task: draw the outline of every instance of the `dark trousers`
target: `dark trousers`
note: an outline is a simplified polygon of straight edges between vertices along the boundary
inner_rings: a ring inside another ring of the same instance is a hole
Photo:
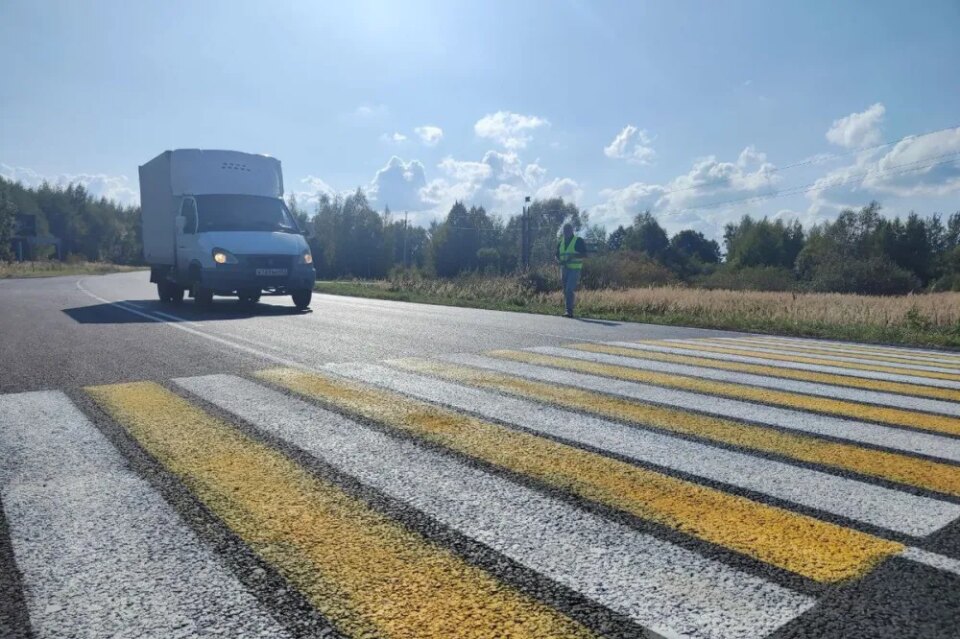
[[[571,269],[564,267],[562,270],[562,279],[564,295],[566,313],[572,315],[574,311],[575,299],[575,292],[579,282],[581,270],[577,269]]]

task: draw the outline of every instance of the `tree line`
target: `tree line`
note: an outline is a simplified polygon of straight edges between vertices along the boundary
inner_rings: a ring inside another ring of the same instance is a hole
[[[457,201],[443,219],[422,228],[387,209],[375,211],[361,189],[346,196],[321,195],[310,211],[290,196],[288,206],[308,235],[319,278],[386,278],[399,271],[444,278],[470,273],[501,275],[525,271],[521,244],[525,228],[529,233],[529,272],[551,274],[559,229],[568,221],[585,238],[592,256],[583,276],[583,285],[594,288],[684,284],[713,288],[828,291],[873,294],[898,294],[928,290],[960,290],[960,210],[945,219],[936,214],[925,218],[911,212],[905,219],[883,217],[879,203],[842,211],[836,219],[805,229],[799,222],[747,216],[725,227],[721,244],[690,228],[670,236],[650,212],[640,212],[631,223],[610,231],[591,222],[588,212],[559,198],[533,201],[526,209],[526,224],[520,214],[506,217]],[[59,237],[59,257],[130,264],[143,263],[139,209],[92,196],[81,185],[28,187],[0,178],[0,259],[12,259],[11,242],[18,217],[34,216],[37,235]],[[58,247],[40,244],[32,248],[34,258],[53,258]]]
[[[34,189],[0,178],[0,260],[11,260],[15,258],[11,239],[23,230],[18,228],[18,220],[31,220],[30,236],[37,240],[23,247],[29,259],[51,259],[56,257],[127,264],[142,264],[142,243],[139,207],[124,206],[105,198],[95,198],[80,184],[71,184],[65,187],[55,186],[45,183]],[[60,244],[48,243],[55,238]]]

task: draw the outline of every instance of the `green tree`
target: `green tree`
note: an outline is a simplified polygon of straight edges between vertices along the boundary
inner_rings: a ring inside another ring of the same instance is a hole
[[[772,222],[765,217],[760,220],[755,220],[746,214],[737,224],[729,224],[725,227],[724,240],[727,251],[726,260],[733,268],[771,266],[786,268],[793,268],[797,257],[804,245],[804,233],[801,225],[795,221],[790,224],[784,224],[782,220]]]
[[[445,220],[432,236],[434,264],[437,275],[450,278],[463,272],[476,270],[481,266],[478,252],[484,248],[495,248],[498,229],[483,207],[473,207],[469,209],[461,202],[456,202],[450,210]]]
[[[665,257],[669,242],[666,232],[648,210],[637,215],[631,227],[627,228],[622,246],[629,250],[643,253],[654,260],[661,260]]]
[[[9,195],[7,185],[4,183],[0,182],[0,261],[12,261],[14,257],[12,246],[12,240],[16,213],[16,209]]]
[[[677,254],[689,259],[694,259],[705,264],[715,264],[720,262],[720,246],[715,240],[709,240],[700,232],[688,229],[679,232],[670,239],[670,248]]]

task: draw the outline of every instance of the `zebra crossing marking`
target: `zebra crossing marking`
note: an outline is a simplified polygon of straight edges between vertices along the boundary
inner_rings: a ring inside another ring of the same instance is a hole
[[[431,441],[494,465],[671,528],[819,582],[829,583],[859,577],[884,559],[899,553],[902,545],[820,520],[635,466],[620,461],[404,397],[398,394],[314,373],[287,369],[273,369],[256,373],[258,377]]]
[[[147,482],[127,467],[124,458],[63,392],[57,390],[0,395],[0,498],[8,524],[14,556],[23,577],[25,599],[34,636],[40,639],[71,637],[199,636],[215,625],[225,635],[277,639],[289,637],[283,629]]]
[[[914,355],[904,355],[889,352],[866,350],[852,350],[832,348],[824,348],[819,345],[803,344],[787,341],[753,340],[747,340],[740,338],[718,338],[711,343],[726,343],[749,344],[756,347],[788,351],[794,353],[811,353],[831,357],[850,358],[867,362],[882,362],[903,364],[917,366],[922,369],[928,366],[948,372],[955,372],[960,373],[960,361],[945,359],[935,359]]]
[[[520,587],[443,537],[427,539],[421,515],[573,593],[658,637],[761,637],[809,618],[836,585],[882,574],[905,561],[960,576],[960,557],[940,555],[939,532],[960,522],[960,437],[955,381],[921,375],[942,373],[947,356],[846,352],[836,346],[808,349],[829,354],[829,366],[777,354],[777,360],[739,353],[799,349],[800,345],[701,340],[585,344],[368,364],[331,364],[318,369],[268,369],[244,378],[228,375],[178,378],[167,388],[151,381],[90,387],[84,391],[115,423],[342,632],[349,636],[422,637],[592,637],[604,632],[538,590]],[[117,617],[111,588],[129,588],[124,576],[150,571],[138,590],[147,632],[168,636],[206,618],[236,636],[285,637],[254,593],[245,589],[153,487],[125,465],[121,454],[63,392],[0,396],[0,494],[37,637],[59,636],[90,627],[90,636],[123,633],[128,617]],[[61,537],[34,534],[37,524],[90,536],[107,519],[151,559],[144,568],[139,554],[102,544],[81,571],[100,563],[121,579],[84,594],[70,591],[79,555],[35,550]],[[180,595],[159,605],[171,568],[203,578],[195,601]],[[71,608],[44,607],[43,592],[71,597]],[[144,503],[163,520],[123,518]],[[165,550],[174,539],[188,539],[185,554]],[[390,501],[419,514],[411,520],[389,506]],[[352,480],[376,497],[356,497]],[[143,525],[157,528],[154,537],[144,538]],[[211,555],[197,566],[189,558]]]
[[[945,502],[728,449],[584,415],[572,420],[569,412],[532,401],[378,365],[349,363],[327,365],[325,369],[355,380],[373,384],[407,395],[492,419],[536,433],[569,441],[601,451],[624,456],[634,460],[708,479],[916,537],[928,536],[960,517],[960,504]]]
[[[413,507],[528,568],[624,615],[663,636],[680,636],[676,629],[686,629],[682,636],[759,636],[809,608],[813,600],[693,551],[598,516],[503,477],[472,466],[439,451],[387,433],[251,381],[222,375],[175,380],[178,385],[253,425],[309,453],[359,481]]]
[[[799,423],[794,412],[769,408],[763,420],[788,428],[809,427],[808,431],[785,432],[750,423],[732,421],[750,415],[751,406],[731,402],[726,406],[715,398],[705,407],[705,397],[690,394],[658,397],[650,389],[628,382],[615,385],[606,379],[523,365],[512,366],[508,361],[461,354],[444,362],[410,359],[390,361],[390,365],[459,381],[643,426],[649,426],[704,439],[854,472],[954,496],[960,496],[960,466],[809,436],[813,434],[854,437],[878,443],[904,435],[914,435],[904,442],[904,448],[923,436],[865,424],[859,433],[856,424],[846,424],[837,420],[822,420],[820,426]],[[926,447],[939,452],[956,441],[936,438]],[[722,416],[717,417],[688,411],[674,406],[694,406]],[[656,405],[648,402],[670,399],[671,406]],[[768,418],[785,415],[781,424]]]
[[[960,417],[951,416],[865,404],[822,397],[813,397],[797,393],[708,380],[657,372],[541,354],[529,351],[504,351],[491,351],[489,355],[510,360],[643,383],[658,385],[705,394],[780,406],[797,410],[816,412],[849,418],[960,436]]]
[[[773,380],[788,379],[849,388],[942,400],[953,403],[960,402],[960,390],[940,388],[918,384],[862,378],[852,376],[790,369],[766,364],[741,363],[734,361],[712,359],[700,356],[663,353],[630,347],[593,343],[577,343],[567,345],[566,348],[589,352],[678,364],[705,369],[717,369],[741,372],[769,378]]]
[[[671,347],[690,351],[715,353],[723,355],[738,355],[768,360],[810,364],[857,371],[865,371],[904,375],[913,377],[954,382],[960,382],[960,374],[927,370],[891,364],[879,365],[866,362],[846,361],[842,359],[805,356],[787,353],[779,353],[769,349],[753,346],[736,346],[722,343],[718,345],[707,340],[680,341],[669,340],[652,342],[638,342],[643,343],[663,344]]]
[[[486,638],[491,627],[508,637],[589,637],[593,634],[563,615],[502,584],[450,552],[423,539],[333,485],[308,474],[294,462],[153,382],[141,382],[87,388],[87,392],[152,455],[178,476],[220,518],[259,555],[273,565],[342,631],[350,635],[398,637],[420,636]]]

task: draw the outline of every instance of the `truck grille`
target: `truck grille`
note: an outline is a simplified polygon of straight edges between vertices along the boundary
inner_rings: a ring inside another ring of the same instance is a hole
[[[237,258],[242,265],[255,268],[291,268],[292,264],[292,256],[288,255],[244,255]]]

